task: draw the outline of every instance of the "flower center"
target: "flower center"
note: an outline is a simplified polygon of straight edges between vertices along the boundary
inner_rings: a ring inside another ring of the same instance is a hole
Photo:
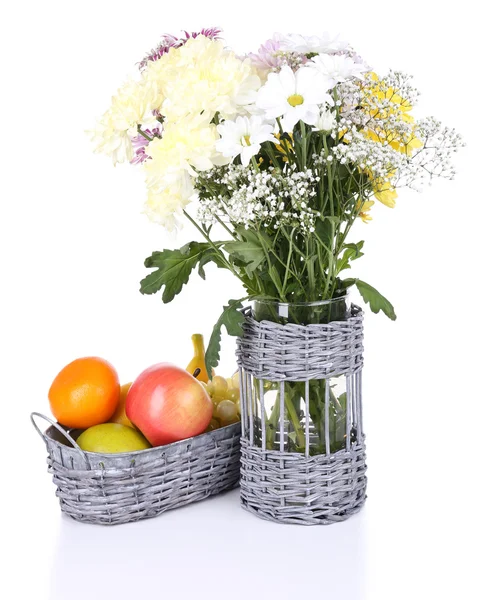
[[[304,103],[304,99],[302,95],[294,94],[290,96],[289,96],[287,100],[289,104],[293,107],[295,107]]]
[[[250,140],[250,136],[248,135],[244,135],[241,141],[243,146],[250,146],[251,144]]]

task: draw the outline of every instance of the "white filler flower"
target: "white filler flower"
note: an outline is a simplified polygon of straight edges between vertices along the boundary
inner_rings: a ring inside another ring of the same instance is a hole
[[[221,137],[216,144],[216,150],[226,157],[234,158],[240,154],[242,163],[244,166],[248,165],[252,157],[258,153],[263,142],[269,141],[275,143],[277,142],[273,135],[273,126],[264,122],[262,118],[257,116],[247,117],[239,116],[235,121],[227,120],[217,126],[217,130]]]
[[[357,62],[351,57],[344,55],[338,55],[320,54],[313,57],[311,61],[306,66],[314,68],[327,79],[329,89],[335,87],[336,84],[354,78],[363,78],[363,73],[367,71],[367,67],[363,63]]]
[[[333,102],[327,93],[328,87],[327,80],[315,69],[304,67],[295,72],[288,66],[284,66],[279,73],[270,73],[266,83],[258,92],[257,105],[264,110],[267,118],[274,119],[281,117],[284,130],[290,132],[296,123],[301,120],[305,123],[312,125],[314,124],[320,111],[318,104]]]

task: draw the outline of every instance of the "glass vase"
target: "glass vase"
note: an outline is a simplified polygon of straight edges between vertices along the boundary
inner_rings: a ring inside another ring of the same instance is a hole
[[[350,391],[350,382],[346,375],[338,373],[331,377],[322,379],[310,379],[306,381],[270,381],[252,376],[249,383],[252,387],[248,409],[254,444],[267,450],[277,450],[300,453],[309,456],[334,453],[350,446],[354,440],[355,430],[347,426],[347,395]],[[347,295],[329,300],[306,303],[286,303],[258,300],[253,303],[251,315],[256,322],[267,321],[284,325],[324,325],[334,322],[347,320],[350,315],[350,305]]]

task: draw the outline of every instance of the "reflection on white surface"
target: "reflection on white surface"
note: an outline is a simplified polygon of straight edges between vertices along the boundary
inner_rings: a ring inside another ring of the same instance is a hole
[[[258,599],[276,597],[286,600],[308,596],[314,598],[347,598],[364,599],[366,552],[365,525],[366,509],[345,522],[326,527],[281,525],[261,520],[240,508],[238,489],[220,496],[176,510],[170,511],[156,518],[131,524],[108,527],[78,523],[67,517],[62,518],[52,570],[51,600],[128,600],[153,597],[174,600],[190,598]]]

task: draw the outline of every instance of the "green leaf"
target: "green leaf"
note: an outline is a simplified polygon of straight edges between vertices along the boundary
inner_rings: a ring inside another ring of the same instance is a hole
[[[206,367],[209,378],[212,378],[212,369],[218,365],[220,356],[221,330],[223,325],[226,329],[228,334],[232,336],[242,336],[242,325],[245,319],[244,315],[241,311],[242,305],[242,300],[230,300],[227,306],[223,307],[223,312],[215,325],[211,334],[205,356]]]
[[[361,241],[355,244],[356,243],[343,244],[344,251],[342,255],[337,262],[337,273],[339,273],[343,270],[350,268],[350,262],[359,258],[364,255],[361,251],[365,241]]]
[[[224,249],[233,257],[245,263],[245,270],[248,277],[252,277],[253,271],[257,269],[263,262],[266,258],[263,246],[260,240],[259,234],[251,230],[247,230],[244,228],[238,228],[238,232],[243,240],[227,242],[224,245]]]
[[[377,313],[381,311],[392,320],[396,320],[396,316],[393,305],[372,286],[356,278],[355,283],[364,301],[370,304],[370,307],[373,313]]]
[[[340,220],[336,217],[328,216],[323,219],[321,218],[316,219],[315,226],[315,232],[317,236],[324,246],[331,252],[332,252],[333,241],[337,226],[340,224]]]
[[[272,267],[269,272],[270,277],[279,294],[281,293],[282,287],[282,282],[279,275],[278,271],[275,265],[272,265]]]
[[[225,264],[220,258],[213,248],[210,248],[208,252],[207,250],[201,257],[198,264],[198,272],[201,278],[205,281],[205,274],[204,267],[207,263],[211,262],[215,263],[217,267],[222,268],[226,268]]]
[[[333,233],[333,228],[332,223],[330,219],[320,220],[322,219],[317,219],[316,224],[316,233],[319,238],[328,249],[331,245]]]
[[[140,292],[144,294],[152,294],[160,291],[164,285],[164,289],[162,299],[164,303],[170,302],[175,296],[181,292],[183,286],[188,282],[191,272],[196,266],[201,259],[205,259],[211,251],[211,247],[206,243],[192,242],[179,249],[173,250],[166,250],[155,252],[145,260],[145,267],[150,268],[157,267],[157,269],[145,277],[141,282]]]
[[[352,243],[344,244],[345,251],[344,254],[348,256],[350,260],[355,260],[359,258],[365,254],[362,251],[363,246],[365,241],[361,241],[356,243]]]
[[[354,278],[349,278],[342,280],[341,281],[338,277],[338,289],[346,291],[351,286],[355,285],[357,280]]]

